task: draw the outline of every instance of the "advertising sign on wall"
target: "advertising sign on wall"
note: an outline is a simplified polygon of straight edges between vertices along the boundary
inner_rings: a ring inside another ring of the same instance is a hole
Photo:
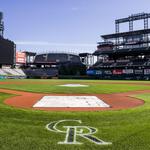
[[[116,75],[122,75],[123,74],[123,70],[119,69],[115,69],[114,71],[113,69],[113,74]]]
[[[133,74],[133,72],[134,74],[133,69],[123,69],[123,74]]]
[[[135,74],[140,75],[142,75],[143,74],[143,70],[134,70]]]
[[[108,75],[112,75],[112,71],[110,70],[106,70],[105,69],[104,74]]]
[[[150,69],[144,69],[144,75],[150,75]]]
[[[26,63],[26,54],[22,52],[16,52],[16,63],[24,63],[22,64]]]

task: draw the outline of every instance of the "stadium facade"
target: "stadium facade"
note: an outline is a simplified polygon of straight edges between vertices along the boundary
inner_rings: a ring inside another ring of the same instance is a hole
[[[0,12],[0,78],[49,78],[61,76],[67,76],[69,75],[74,76],[78,76],[85,75],[87,70],[88,78],[109,79],[139,79],[150,80],[150,31],[148,23],[150,17],[150,13],[143,13],[131,15],[129,17],[118,19],[115,22],[116,33],[100,36],[103,40],[102,42],[98,42],[97,49],[93,54],[87,53],[80,53],[79,55],[67,53],[49,53],[37,54],[33,52],[24,51],[22,52],[16,52],[16,46],[14,42],[4,38],[4,30],[3,13]],[[134,30],[134,22],[143,20],[143,28],[139,30]],[[120,25],[124,23],[128,23],[129,30],[125,32],[120,32]],[[95,56],[97,59],[96,63],[94,63]]]
[[[85,75],[86,70],[86,66],[82,63],[79,56],[74,54],[64,53],[46,53],[44,54],[39,54],[35,55],[34,61],[29,63],[24,64],[23,68],[25,68],[24,71],[27,75],[29,77],[40,77],[47,78],[60,76],[65,75],[70,75],[74,76],[75,75]]]
[[[97,62],[91,67],[87,70],[87,75],[102,79],[150,79],[150,30],[148,25],[148,21],[150,17],[150,14],[146,13],[138,13],[140,14],[135,14],[130,16],[126,18],[122,18],[115,21],[116,33],[113,34],[103,35],[101,37],[103,40],[103,42],[98,42],[97,49],[92,55],[97,56]],[[139,30],[134,30],[134,22],[139,20],[143,20],[143,28]],[[129,31],[125,32],[120,32],[120,25],[123,23],[128,23],[129,27]]]
[[[9,40],[4,38],[4,29],[3,14],[4,13],[0,12],[0,78],[48,78],[57,77],[60,75],[81,75],[86,74],[86,67],[81,61],[79,55],[72,54],[66,53],[49,53],[37,54],[33,52],[24,51],[22,52],[16,52],[16,47],[15,43]]]

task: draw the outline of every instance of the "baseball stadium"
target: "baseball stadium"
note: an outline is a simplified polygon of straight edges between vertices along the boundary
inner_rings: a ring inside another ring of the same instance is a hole
[[[61,52],[38,53],[27,51],[17,51],[15,42],[9,40],[4,37],[4,29],[3,14],[1,11],[0,16],[0,150],[91,150],[150,150],[150,144],[150,80],[150,49],[149,45],[150,41],[150,30],[148,26],[149,13],[141,13],[115,20],[116,33],[101,36],[104,41],[97,43],[97,49],[91,53],[83,53],[77,54],[73,53]],[[141,30],[134,30],[133,23],[138,20],[144,20],[144,28]],[[125,23],[129,23],[129,31],[124,32],[120,32],[120,24]]]

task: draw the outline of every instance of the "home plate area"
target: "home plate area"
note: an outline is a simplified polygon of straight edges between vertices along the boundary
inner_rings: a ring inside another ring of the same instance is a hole
[[[87,107],[85,108],[90,107],[88,108],[95,107],[110,107],[110,106],[100,99],[95,96],[44,96],[43,98],[33,105],[34,108],[38,108],[42,107],[44,108],[61,107],[66,107],[70,108],[75,107]]]

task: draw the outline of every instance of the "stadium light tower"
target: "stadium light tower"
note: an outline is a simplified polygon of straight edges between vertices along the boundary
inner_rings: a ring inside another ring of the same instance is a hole
[[[4,13],[0,12],[0,37],[3,37],[4,29],[3,14]]]
[[[148,29],[149,28],[148,24],[148,20],[150,17],[150,13],[146,13],[142,12],[144,13],[133,14],[130,16],[126,18],[123,18],[115,20],[115,23],[116,33],[119,33],[120,30],[119,27],[120,24],[128,22],[129,24],[129,31],[133,31],[134,30],[133,26],[133,22],[139,20],[144,20],[144,29]]]

